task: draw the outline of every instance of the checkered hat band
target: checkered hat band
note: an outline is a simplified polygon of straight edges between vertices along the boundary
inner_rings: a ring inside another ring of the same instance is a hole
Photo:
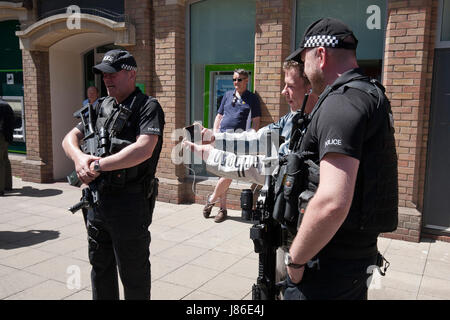
[[[121,69],[130,71],[133,70],[137,71],[137,68],[129,65],[123,64],[121,65]]]
[[[310,47],[322,47],[320,46],[327,47],[335,47],[337,46],[339,41],[335,36],[325,35],[316,35],[307,38],[304,45],[305,48]]]

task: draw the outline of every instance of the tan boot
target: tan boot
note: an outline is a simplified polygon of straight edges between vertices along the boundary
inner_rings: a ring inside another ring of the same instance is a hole
[[[207,200],[205,205],[203,209],[203,214],[204,218],[209,218],[210,215],[213,207],[214,207],[215,202],[211,203],[210,201],[209,203],[209,199],[211,195],[210,193],[207,197]]]
[[[214,221],[217,223],[219,223],[225,221],[227,218],[227,210],[222,208],[220,208],[218,213],[215,217]]]

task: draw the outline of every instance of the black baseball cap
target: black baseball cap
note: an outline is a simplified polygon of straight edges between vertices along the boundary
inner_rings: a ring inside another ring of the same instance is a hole
[[[301,53],[305,48],[322,47],[342,48],[349,49],[356,49],[357,47],[358,41],[352,30],[344,23],[337,19],[328,17],[326,18],[322,18],[314,22],[306,29],[299,48],[289,55],[285,60],[294,60],[300,62],[301,60]],[[343,41],[349,36],[353,36],[354,41]]]
[[[134,58],[128,51],[119,49],[114,49],[106,52],[101,63],[93,67],[93,73],[113,73],[118,72],[122,70],[137,70],[137,66],[136,62]]]

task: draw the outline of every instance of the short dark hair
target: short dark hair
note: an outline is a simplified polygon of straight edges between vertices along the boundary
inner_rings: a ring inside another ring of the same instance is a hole
[[[238,73],[238,74],[246,77],[247,79],[249,74],[248,73],[245,69],[239,68],[237,69],[236,70],[235,68],[234,73]]]
[[[98,88],[95,86],[90,86],[85,90],[91,89],[89,88],[94,88],[98,94],[99,91]]]
[[[287,70],[293,69],[297,70],[298,73],[305,83],[305,84],[309,84],[310,83],[308,79],[305,75],[304,72],[304,64],[303,62],[299,62],[295,60],[286,60],[283,64],[283,69],[286,73]]]

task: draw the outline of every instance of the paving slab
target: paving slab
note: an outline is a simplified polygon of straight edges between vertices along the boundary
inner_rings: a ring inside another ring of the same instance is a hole
[[[83,218],[79,213],[72,214],[66,209],[80,199],[80,190],[63,182],[44,184],[30,183],[14,178],[14,191],[0,198],[0,299],[19,300],[90,300],[92,296],[86,234]],[[219,224],[214,222],[213,217],[217,211],[215,207],[211,218],[204,219],[202,213],[203,204],[174,204],[157,202],[152,224],[150,228],[152,239],[150,246],[152,271],[152,300],[219,300],[236,299],[251,300],[251,287],[255,283],[258,271],[258,257],[249,236],[251,224],[241,219],[239,210],[228,210],[229,220]],[[369,299],[376,300],[450,300],[450,243],[424,239],[419,244],[386,238],[379,238],[379,250],[391,264],[385,277],[374,274],[369,285]],[[123,300],[122,284],[120,296]]]

